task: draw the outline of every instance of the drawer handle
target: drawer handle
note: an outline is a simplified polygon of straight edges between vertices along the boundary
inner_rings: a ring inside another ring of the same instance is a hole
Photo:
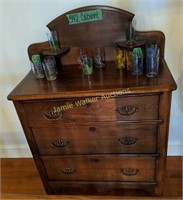
[[[139,169],[135,168],[122,168],[121,171],[123,174],[123,175],[128,176],[134,176],[138,174],[139,173]]]
[[[120,144],[125,145],[132,145],[136,143],[138,139],[138,138],[127,136],[123,137],[119,139]]]
[[[89,131],[91,132],[95,132],[96,131],[96,127],[89,127]]]
[[[52,111],[43,112],[43,115],[46,119],[51,120],[58,120],[63,116],[63,112],[55,112],[51,110]]]
[[[120,106],[122,107],[116,109],[117,112],[121,115],[131,115],[135,113],[138,109],[137,105],[128,105],[124,106]]]
[[[63,168],[58,170],[59,173],[68,174],[72,174],[76,172],[76,170],[72,168]]]
[[[69,143],[69,141],[61,139],[57,140],[51,141],[51,144],[55,147],[64,147],[68,145]]]

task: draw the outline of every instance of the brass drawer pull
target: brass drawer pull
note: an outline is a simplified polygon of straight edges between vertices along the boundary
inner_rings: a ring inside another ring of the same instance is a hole
[[[122,168],[121,171],[123,174],[123,175],[128,176],[134,176],[138,174],[139,173],[139,169],[135,168]]]
[[[68,174],[72,174],[76,172],[76,170],[72,168],[62,168],[58,170],[59,173]]]
[[[51,144],[55,147],[64,147],[68,145],[69,143],[69,141],[61,139],[57,140],[51,141]]]
[[[43,112],[43,116],[48,120],[58,120],[63,116],[63,112],[53,112],[52,110],[50,111]]]
[[[92,132],[96,131],[96,127],[89,127],[89,131]]]
[[[138,109],[138,106],[136,105],[127,105],[125,106],[121,106],[121,107],[116,109],[117,112],[121,115],[131,115],[135,113]]]
[[[125,145],[131,145],[135,144],[138,140],[137,138],[128,136],[126,136],[119,139],[120,144]]]

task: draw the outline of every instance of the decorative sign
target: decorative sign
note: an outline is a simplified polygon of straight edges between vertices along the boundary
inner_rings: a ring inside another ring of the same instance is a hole
[[[95,9],[97,10],[82,11],[84,12],[74,13],[66,15],[68,19],[69,23],[69,25],[84,23],[94,21],[102,20],[103,18],[102,14],[102,10],[100,9]]]

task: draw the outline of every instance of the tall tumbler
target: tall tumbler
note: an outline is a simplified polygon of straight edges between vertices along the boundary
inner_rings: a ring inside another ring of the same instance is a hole
[[[35,54],[31,56],[31,58],[30,62],[32,71],[34,75],[34,77],[39,79],[40,78],[44,78],[44,72],[42,64],[40,55],[39,54]]]
[[[149,44],[147,45],[146,46],[146,76],[148,77],[152,77],[150,78],[158,76],[159,66],[159,53],[160,51],[157,45],[158,44]]]
[[[139,46],[138,48],[134,48],[133,50],[132,57],[132,75],[142,75],[143,71],[143,53],[141,48]]]
[[[135,43],[136,37],[136,21],[134,20],[131,21],[126,24],[126,41],[128,44],[132,44]]]
[[[103,47],[97,47],[96,49],[95,47],[94,54],[95,67],[100,68],[104,67],[105,65],[105,48]]]
[[[54,30],[52,31],[46,33],[50,46],[52,52],[53,51],[56,52],[54,51],[59,51],[60,49],[58,35],[56,30]]]
[[[56,62],[54,56],[45,56],[43,62],[43,66],[46,77],[47,80],[50,81],[55,80],[57,77],[58,72],[56,66]]]

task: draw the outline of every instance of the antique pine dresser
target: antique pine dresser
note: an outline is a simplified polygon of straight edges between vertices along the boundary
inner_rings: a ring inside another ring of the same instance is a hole
[[[58,31],[61,49],[66,53],[60,57],[59,76],[55,81],[48,81],[44,79],[35,79],[31,71],[8,96],[14,104],[38,170],[47,194],[118,194],[123,195],[124,191],[134,189],[146,191],[148,195],[162,196],[165,175],[171,98],[172,91],[176,89],[176,84],[170,72],[164,59],[165,35],[159,31],[137,32],[137,40],[145,40],[149,42],[156,42],[160,48],[160,64],[158,78],[147,78],[144,74],[140,76],[133,76],[128,70],[116,70],[114,63],[114,49],[116,44],[125,40],[125,23],[133,18],[133,14],[120,9],[104,6],[90,6],[76,9],[60,16],[47,25],[49,29]],[[90,50],[96,46],[104,46],[106,53],[106,68],[96,69],[90,77],[84,76],[77,63],[77,52],[79,47],[84,47]],[[69,25],[67,15],[91,10],[101,10],[103,19],[89,22]],[[28,48],[29,57],[35,53],[39,53],[50,48],[48,41],[32,44]]]

